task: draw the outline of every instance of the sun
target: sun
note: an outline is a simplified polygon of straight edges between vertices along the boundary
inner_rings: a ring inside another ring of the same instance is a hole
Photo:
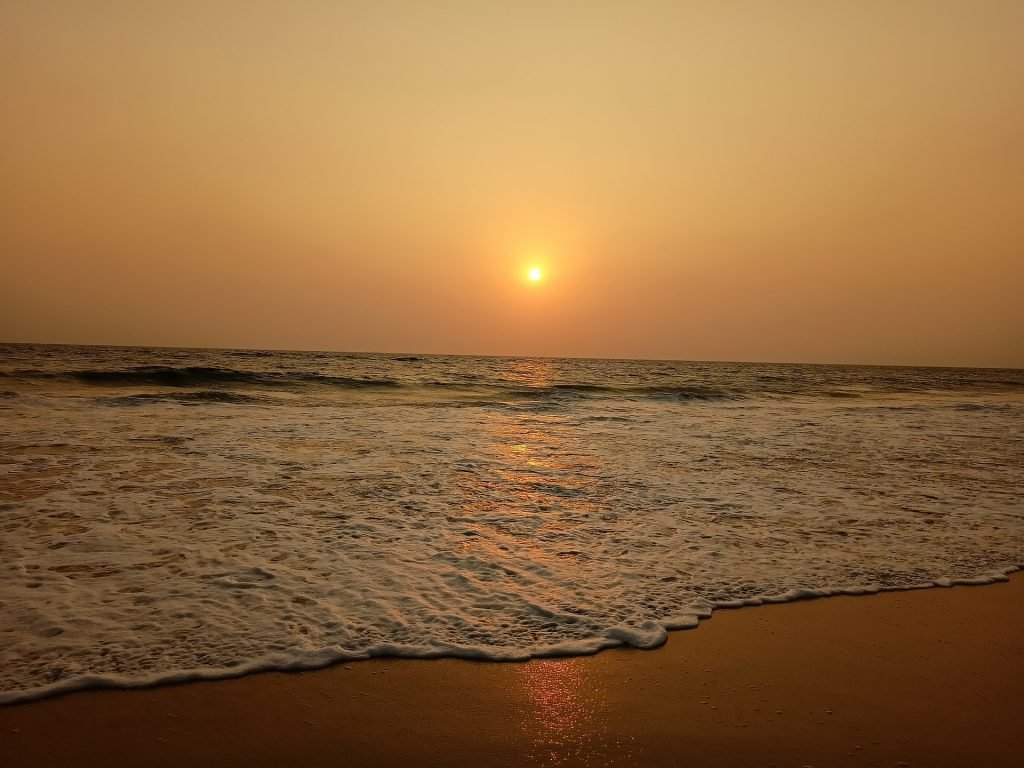
[[[541,269],[537,267],[529,268],[528,277],[531,282],[537,282],[541,281],[543,277],[543,273]]]

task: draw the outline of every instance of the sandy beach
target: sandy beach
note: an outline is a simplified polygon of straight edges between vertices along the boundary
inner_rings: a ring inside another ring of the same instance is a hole
[[[920,766],[1018,766],[1024,763],[1024,746],[1018,733],[1024,707],[1020,692],[1024,676],[1024,579],[1017,577],[1005,584],[842,597],[718,612],[697,630],[676,633],[656,652],[616,649],[589,657],[502,664],[454,660],[371,660],[302,673],[267,673],[236,679],[130,691],[91,691],[0,709],[0,762],[8,766],[230,765],[261,766],[413,765]]]

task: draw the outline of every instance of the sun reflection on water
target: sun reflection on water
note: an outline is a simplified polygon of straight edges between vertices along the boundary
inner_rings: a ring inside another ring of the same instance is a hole
[[[521,398],[510,400],[510,407],[485,413],[480,451],[490,458],[457,475],[461,498],[468,500],[459,511],[476,535],[459,544],[463,554],[495,561],[514,582],[508,589],[518,589],[520,572],[528,573],[530,599],[563,613],[572,613],[579,605],[579,595],[542,577],[549,567],[565,568],[569,559],[582,575],[589,570],[589,553],[580,550],[578,528],[593,526],[602,514],[601,501],[608,493],[599,487],[608,473],[606,458],[582,441],[575,414],[561,406],[556,397],[546,398],[553,381],[551,363],[544,360],[513,360],[502,374],[520,388]],[[532,661],[518,666],[515,678],[522,704],[519,708],[523,765],[605,765],[609,751],[628,760],[630,748],[609,736],[607,697],[588,659],[571,658]]]

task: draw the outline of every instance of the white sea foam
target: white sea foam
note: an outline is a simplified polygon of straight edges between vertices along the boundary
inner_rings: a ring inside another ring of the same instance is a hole
[[[1021,482],[1024,463],[1024,402],[1015,394],[965,401],[952,397],[809,398],[678,401],[576,398],[570,402],[516,398],[469,407],[360,398],[336,403],[297,398],[282,407],[211,397],[199,404],[169,397],[105,405],[83,392],[54,394],[32,384],[0,404],[0,703],[86,687],[125,686],[237,675],[257,670],[307,668],[376,655],[520,660],[538,656],[592,653],[621,643],[649,649],[665,642],[666,630],[692,627],[714,609],[888,589],[991,582],[1021,566],[1024,540]]]

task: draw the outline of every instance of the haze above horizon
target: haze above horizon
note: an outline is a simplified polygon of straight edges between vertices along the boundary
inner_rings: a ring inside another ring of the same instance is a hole
[[[815,4],[811,2],[363,3],[6,3],[0,6],[0,341],[572,357],[1024,367],[1024,147],[1019,140],[1024,118],[1024,4],[1006,1]]]

